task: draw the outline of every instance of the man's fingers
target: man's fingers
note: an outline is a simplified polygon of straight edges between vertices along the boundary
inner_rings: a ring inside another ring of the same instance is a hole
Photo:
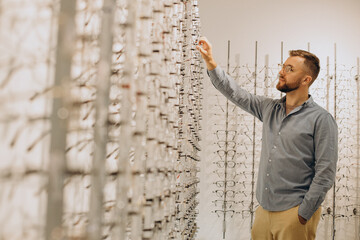
[[[204,40],[199,40],[199,45],[201,45],[201,43],[204,47],[209,48],[209,46],[210,46],[208,42]]]
[[[199,44],[203,44],[205,47],[206,48],[211,48],[211,44],[210,43],[206,37],[200,37],[198,42]]]
[[[202,48],[202,47],[198,45],[198,46],[195,47],[203,54],[207,55],[208,52]]]
[[[203,36],[199,38],[199,43],[201,41],[205,41],[207,44],[209,42],[207,38]]]
[[[207,46],[208,45],[206,41],[202,40],[199,40],[198,44],[201,45]]]

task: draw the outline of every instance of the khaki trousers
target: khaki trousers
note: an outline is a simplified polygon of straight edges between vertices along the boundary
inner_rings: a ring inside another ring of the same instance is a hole
[[[284,211],[272,212],[265,210],[260,206],[256,210],[254,223],[251,232],[252,240],[313,240],[315,239],[317,227],[320,219],[321,213],[321,206],[307,222],[304,226],[299,221],[298,216],[298,212],[299,206],[294,207],[290,209]]]

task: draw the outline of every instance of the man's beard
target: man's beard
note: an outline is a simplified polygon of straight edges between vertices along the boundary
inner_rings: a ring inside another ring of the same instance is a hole
[[[300,84],[300,81],[299,81],[295,83],[290,85],[286,83],[286,82],[285,80],[282,86],[280,81],[280,79],[276,86],[276,88],[280,91],[284,93],[287,93],[295,90],[299,88]]]

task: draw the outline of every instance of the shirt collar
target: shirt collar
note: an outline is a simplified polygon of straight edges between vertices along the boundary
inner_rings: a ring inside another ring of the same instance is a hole
[[[306,101],[302,104],[304,106],[311,105],[315,102],[314,101],[311,95],[309,93],[308,97],[309,96],[308,100]]]
[[[309,93],[308,97],[309,96],[308,100],[307,100],[300,106],[309,106],[313,104],[314,102],[314,101],[311,95]],[[279,100],[280,105],[284,105],[286,100],[286,95]]]

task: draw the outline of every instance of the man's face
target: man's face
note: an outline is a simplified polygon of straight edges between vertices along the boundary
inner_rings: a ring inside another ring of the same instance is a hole
[[[302,80],[304,80],[307,74],[305,70],[304,61],[305,59],[301,57],[296,56],[294,57],[289,57],[285,62],[282,69],[280,70],[279,75],[279,81],[276,87],[278,90],[285,93],[293,91],[299,88],[301,84]]]

